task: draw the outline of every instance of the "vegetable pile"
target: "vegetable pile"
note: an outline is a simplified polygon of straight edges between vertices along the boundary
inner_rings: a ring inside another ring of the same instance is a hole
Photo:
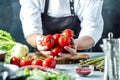
[[[55,58],[51,56],[46,58],[45,60],[37,59],[27,59],[23,57],[22,59],[21,59],[17,57],[13,56],[10,61],[11,64],[14,64],[20,67],[26,66],[29,65],[36,65],[45,67],[50,68],[55,68],[56,66],[56,60],[54,59]]]
[[[82,66],[89,65],[94,65],[95,70],[104,71],[104,65],[105,63],[104,58],[106,57],[103,56],[101,57],[88,59],[84,61],[80,61],[80,65],[84,65]]]
[[[25,70],[19,71],[15,74],[18,76],[22,76],[20,75],[24,76],[29,75],[31,76],[28,76],[26,80],[75,80],[75,77],[65,73],[61,73],[54,71],[50,72],[46,72],[38,69],[36,68],[32,70],[31,70],[28,68],[23,69]]]
[[[7,53],[5,56],[5,61],[6,63],[10,63],[11,58],[14,56],[20,58],[24,57],[25,56],[26,56],[29,51],[29,48],[25,45],[21,43],[15,41],[15,40],[11,35],[10,33],[3,30],[0,30],[0,50],[6,51]]]
[[[55,68],[56,64],[56,62],[54,58],[53,57],[49,57],[44,60],[39,59],[35,59],[23,58],[28,55],[29,49],[26,45],[20,43],[15,41],[15,40],[11,35],[11,34],[5,31],[1,30],[0,31],[0,50],[3,50],[7,52],[7,54],[5,56],[5,62],[7,63],[14,64],[20,67],[30,65],[37,65],[51,68]]]
[[[47,50],[51,51],[52,54],[51,54],[54,58],[54,56],[58,56],[58,53],[65,52],[63,53],[67,53],[67,51],[63,48],[66,46],[72,47],[72,39],[74,35],[72,30],[70,29],[66,29],[61,33],[60,34],[58,33],[51,35],[46,35],[42,41],[41,40],[41,44],[44,46],[46,46],[50,49]]]

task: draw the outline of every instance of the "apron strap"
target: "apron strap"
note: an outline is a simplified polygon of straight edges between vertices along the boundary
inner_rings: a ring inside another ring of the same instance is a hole
[[[69,0],[70,4],[71,15],[74,16],[75,15],[74,8],[74,0]]]
[[[72,17],[73,16],[75,15],[74,8],[74,0],[69,0],[70,4],[70,9]],[[49,5],[49,0],[45,0],[45,4],[44,13],[47,14]]]
[[[45,0],[45,4],[44,13],[47,14],[49,5],[49,0]]]

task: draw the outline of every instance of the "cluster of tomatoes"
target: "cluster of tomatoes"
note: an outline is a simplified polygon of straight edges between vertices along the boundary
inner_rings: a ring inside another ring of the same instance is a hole
[[[14,56],[14,57],[11,58],[10,63],[18,66],[21,67],[29,65],[36,65],[45,67],[50,68],[55,68],[56,66],[56,61],[53,56],[52,58],[51,56],[45,59],[46,60],[34,59],[35,60],[27,59],[20,59]]]
[[[74,35],[72,30],[70,29],[66,29],[61,33],[60,34],[58,33],[51,35],[46,35],[42,41],[41,40],[41,44],[44,46],[46,46],[50,49],[47,50],[51,51],[51,54],[54,58],[54,56],[58,56],[58,53],[65,52],[67,51],[63,48],[66,46],[72,47],[72,41],[71,37],[72,39]]]
[[[49,57],[44,60],[36,59],[33,60],[29,59],[20,59],[16,57],[15,56],[11,58],[10,63],[13,64],[20,66],[20,67],[30,65],[39,65],[44,67],[55,68],[56,64],[55,56],[58,56],[58,53],[64,52],[68,52],[64,49],[65,46],[69,46],[72,47],[72,39],[74,35],[72,30],[70,29],[66,29],[61,33],[59,34],[57,33],[53,35],[46,35],[42,41],[41,40],[41,44],[44,46],[46,46],[50,49],[47,50],[51,51],[52,55],[51,53],[52,56]]]

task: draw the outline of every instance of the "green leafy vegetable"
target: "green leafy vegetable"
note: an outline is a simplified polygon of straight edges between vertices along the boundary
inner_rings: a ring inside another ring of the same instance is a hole
[[[27,79],[25,80],[75,80],[75,77],[70,75],[66,73],[52,72],[45,72],[41,70],[36,69],[30,70],[27,68],[26,68],[22,71],[17,71],[19,72],[15,74],[18,76],[19,76],[23,75],[21,76],[29,75],[31,76],[27,77]]]
[[[8,51],[12,49],[12,47],[16,44],[15,40],[11,35],[11,34],[3,30],[0,30],[0,50]]]
[[[21,58],[25,56],[26,56],[29,51],[29,48],[27,46],[15,41],[15,40],[11,35],[10,33],[3,30],[0,30],[0,50],[3,50],[7,52],[7,54],[5,56],[5,61],[6,63],[10,63],[11,58],[14,56],[19,57],[17,58]]]

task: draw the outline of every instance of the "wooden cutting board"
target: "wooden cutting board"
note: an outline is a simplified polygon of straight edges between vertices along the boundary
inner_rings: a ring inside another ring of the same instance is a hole
[[[89,58],[89,55],[87,54],[83,54],[77,53],[69,57],[64,58],[58,57],[56,60],[58,64],[68,64],[79,63],[80,60],[85,60]]]
[[[89,56],[90,55],[86,54],[81,53],[83,54],[77,53],[73,55],[72,56],[63,58],[64,57],[57,57],[56,60],[57,64],[66,64],[79,63],[80,60],[85,60],[89,58]],[[41,54],[37,53],[30,53],[32,54],[28,54],[26,57],[26,58],[33,59],[40,59],[45,60],[47,57]]]

